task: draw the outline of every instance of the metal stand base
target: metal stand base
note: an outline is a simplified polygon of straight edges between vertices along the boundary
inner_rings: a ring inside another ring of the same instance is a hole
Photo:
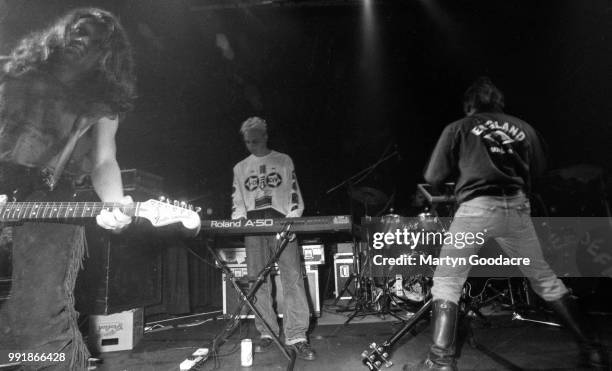
[[[211,348],[213,354],[215,354],[220,346],[228,339],[238,326],[244,305],[248,306],[253,313],[263,324],[271,335],[274,342],[288,360],[287,370],[292,371],[295,363],[296,353],[286,346],[282,344],[279,337],[272,330],[269,324],[264,320],[262,315],[259,310],[255,307],[255,294],[269,275],[288,243],[295,238],[294,234],[289,232],[292,223],[288,223],[282,232],[276,235],[279,241],[278,246],[274,254],[269,260],[266,265],[259,273],[255,282],[246,294],[237,283],[233,273],[208,244],[206,246],[214,257],[216,261],[230,281],[239,298],[240,302],[234,311],[230,320],[223,330],[221,330],[214,339]]]

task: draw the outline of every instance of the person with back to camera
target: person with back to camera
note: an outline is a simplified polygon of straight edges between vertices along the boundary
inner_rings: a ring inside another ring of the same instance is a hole
[[[548,303],[575,337],[580,347],[580,365],[608,370],[609,358],[596,333],[569,295],[567,288],[551,269],[543,257],[542,250],[530,216],[530,205],[526,194],[530,191],[531,181],[542,174],[545,166],[545,158],[541,142],[535,130],[523,120],[504,113],[504,95],[488,78],[480,77],[468,88],[464,97],[464,110],[466,117],[452,123],[445,127],[436,145],[424,174],[425,180],[436,188],[451,180],[455,182],[455,195],[459,206],[449,229],[450,234],[465,232],[476,233],[486,231],[486,237],[495,239],[505,253],[512,258],[530,258],[530,264],[518,266],[528,279],[534,291]],[[456,357],[456,344],[458,320],[458,306],[463,286],[472,267],[468,265],[438,265],[434,274],[432,292],[433,299],[432,320],[433,329],[432,344],[427,358],[415,367],[404,365],[404,370],[428,370],[451,371],[457,370]],[[444,245],[439,257],[467,257],[477,251],[479,246],[471,245],[459,250],[451,245]]]

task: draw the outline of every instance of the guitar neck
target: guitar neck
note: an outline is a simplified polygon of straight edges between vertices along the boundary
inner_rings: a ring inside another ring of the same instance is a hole
[[[102,202],[9,202],[4,204],[0,205],[0,222],[27,220],[52,219],[68,219],[91,218],[99,214],[102,210],[106,210],[110,211],[117,208],[127,215],[134,216],[138,214],[138,210],[140,206],[139,202],[127,206],[118,203]]]

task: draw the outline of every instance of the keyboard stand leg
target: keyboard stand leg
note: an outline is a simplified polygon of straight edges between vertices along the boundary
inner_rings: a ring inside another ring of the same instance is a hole
[[[246,294],[236,282],[234,274],[227,266],[224,262],[220,260],[214,250],[207,243],[206,246],[214,257],[218,265],[230,280],[232,286],[238,295],[240,302],[234,311],[231,319],[222,331],[217,334],[213,341],[211,349],[214,355],[218,349],[231,335],[237,327],[240,322],[240,317],[242,309],[245,304],[263,324],[272,336],[272,339],[289,362],[287,369],[288,371],[292,370],[295,362],[296,354],[281,342],[279,337],[272,330],[269,324],[263,318],[261,314],[254,304],[255,294],[272,270],[288,243],[295,238],[294,234],[289,232],[290,224],[288,224],[282,232],[277,234],[278,244],[274,255],[268,261],[265,267],[259,272],[254,284],[251,287]]]

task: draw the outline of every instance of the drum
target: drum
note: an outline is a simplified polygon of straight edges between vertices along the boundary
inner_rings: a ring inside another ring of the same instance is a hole
[[[404,300],[417,303],[419,302],[423,302],[428,295],[431,285],[431,278],[422,275],[406,276],[398,274],[392,279],[390,279],[388,283],[390,292],[394,295]]]
[[[445,229],[441,220],[435,215],[429,212],[424,212],[417,215],[418,220],[418,225],[419,229],[428,232],[444,232]]]
[[[379,277],[390,279],[398,276],[431,275],[433,271],[430,266],[421,264],[419,256],[438,252],[436,246],[428,246],[423,243],[426,232],[442,232],[441,222],[433,215],[424,213],[417,217],[406,217],[396,214],[387,214],[375,220],[368,221],[365,225],[368,232],[369,244],[370,271],[372,277]]]

